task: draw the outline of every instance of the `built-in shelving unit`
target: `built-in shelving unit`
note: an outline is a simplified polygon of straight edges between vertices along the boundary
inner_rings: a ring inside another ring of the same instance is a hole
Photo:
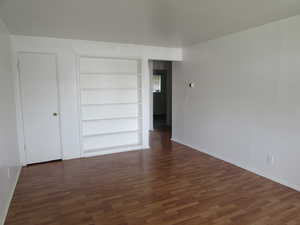
[[[139,60],[125,59],[95,58],[90,57],[80,57],[80,88],[81,110],[81,119],[82,151],[83,155],[89,155],[92,151],[93,155],[100,154],[107,152],[113,152],[114,149],[118,150],[122,149],[137,148],[142,145],[142,125],[141,70]]]

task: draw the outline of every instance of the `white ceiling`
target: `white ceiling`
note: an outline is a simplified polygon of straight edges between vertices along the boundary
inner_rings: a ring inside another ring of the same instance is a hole
[[[176,47],[192,44],[219,37],[226,34],[236,32],[273,21],[300,14],[300,0],[0,0],[0,16],[13,34],[91,40],[130,43]]]

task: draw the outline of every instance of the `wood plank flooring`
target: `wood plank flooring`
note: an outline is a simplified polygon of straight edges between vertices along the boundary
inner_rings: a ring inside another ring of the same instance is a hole
[[[151,133],[151,150],[129,152],[85,159],[81,159],[31,166],[23,169],[16,190],[5,225],[176,225],[300,225],[300,193],[229,164],[179,144],[169,142],[169,131]]]

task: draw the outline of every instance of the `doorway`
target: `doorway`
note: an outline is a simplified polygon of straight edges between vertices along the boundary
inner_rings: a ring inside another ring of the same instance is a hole
[[[153,97],[153,114],[152,112],[153,120],[153,130],[171,130],[172,118],[172,62],[168,61],[152,61],[152,73],[151,71],[152,77],[152,85],[151,89]]]

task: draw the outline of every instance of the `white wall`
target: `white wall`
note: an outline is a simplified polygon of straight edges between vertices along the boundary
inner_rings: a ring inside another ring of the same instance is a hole
[[[188,47],[184,51],[184,63],[175,63],[174,67],[173,96],[173,139],[250,170],[294,188],[300,190],[300,52],[300,16],[297,16],[211,41]],[[188,88],[186,83],[190,81],[195,82],[195,88]]]
[[[0,18],[0,224],[4,224],[4,221],[8,208],[20,170],[20,165],[18,147],[17,139],[16,120],[15,99],[14,84],[12,68],[11,44],[9,34],[2,20]]]
[[[15,51],[15,60],[17,57],[17,52],[25,51],[26,52],[44,52],[57,54],[58,58],[58,69],[60,88],[61,122],[63,153],[63,158],[68,159],[80,157],[80,146],[78,102],[77,81],[78,56],[116,57],[119,58],[136,58],[142,60],[143,90],[143,147],[148,148],[149,112],[149,83],[150,79],[148,62],[150,59],[165,60],[171,60],[173,61],[182,60],[182,50],[175,48],[154,47],[148,46],[111,43],[76,40],[60,39],[40,37],[14,36],[12,38]],[[22,154],[22,160],[24,163],[23,139],[20,137],[20,151]],[[21,126],[22,122],[20,112],[18,116],[19,131],[22,131]]]

